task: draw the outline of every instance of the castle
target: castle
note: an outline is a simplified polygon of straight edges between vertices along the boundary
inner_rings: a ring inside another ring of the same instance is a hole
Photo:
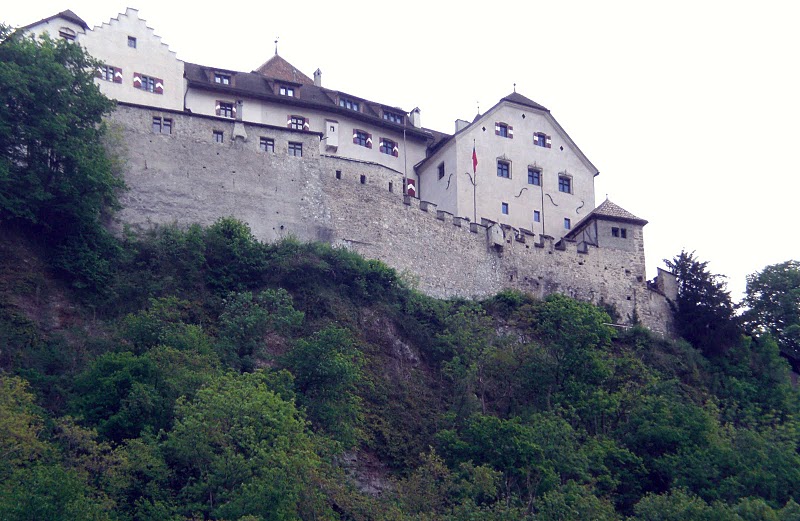
[[[318,240],[353,249],[366,257],[380,259],[407,276],[423,291],[437,297],[482,297],[510,287],[540,296],[555,292],[615,307],[623,324],[639,321],[654,330],[669,333],[671,312],[667,300],[676,294],[675,277],[661,269],[653,282],[646,281],[643,236],[645,222],[607,199],[595,208],[594,178],[599,172],[545,107],[514,91],[471,121],[456,120],[452,136],[422,127],[419,107],[409,111],[323,87],[321,70],[305,76],[277,53],[250,73],[181,62],[132,8],[92,30],[72,11],[62,12],[23,28],[36,36],[46,32],[78,43],[101,62],[96,81],[103,93],[119,102],[108,122],[124,146],[126,191],[118,222],[142,228],[161,223],[208,223],[229,214],[248,222],[257,238],[269,241],[291,235],[303,240]]]

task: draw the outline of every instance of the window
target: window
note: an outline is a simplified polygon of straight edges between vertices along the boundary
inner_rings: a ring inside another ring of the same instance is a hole
[[[288,147],[288,152],[290,156],[302,157],[302,143],[293,142],[289,142]]]
[[[127,39],[128,47],[131,48],[137,48],[137,39],[134,37],[130,36],[129,35]]]
[[[393,123],[400,124],[402,125],[404,122],[404,115],[402,114],[386,110],[384,110],[383,115],[383,119]]]
[[[509,214],[509,210],[508,203],[504,202],[502,202],[501,205],[501,210],[502,214],[507,215]]]
[[[214,76],[214,82],[218,84],[226,85],[230,85],[231,81],[231,75],[222,73],[215,73]]]
[[[542,147],[551,148],[551,136],[545,134],[540,132],[536,132],[538,133],[534,133],[533,138],[534,145]]]
[[[627,232],[626,228],[622,228],[612,227],[611,232],[612,230],[612,235],[613,237],[622,238],[627,238]]]
[[[282,84],[279,88],[279,94],[285,96],[294,97],[295,93],[295,91],[293,87],[286,86]]]
[[[362,174],[361,176],[360,174],[360,183],[362,184],[366,184],[366,176]]]
[[[74,30],[70,28],[66,27],[61,27],[59,31],[59,36],[64,39],[68,41],[74,41],[76,37],[76,34]]]
[[[541,170],[534,168],[528,168],[528,184],[532,185],[541,186]]]
[[[289,116],[288,127],[296,130],[303,130],[307,123],[305,118],[301,116]]]
[[[261,151],[270,153],[274,153],[274,141],[272,138],[260,137],[259,147]]]
[[[98,77],[103,80],[112,82],[115,81],[115,76],[116,68],[112,66],[106,65],[99,66],[97,78]]]
[[[214,142],[217,143],[223,143],[224,141],[224,134],[222,131],[214,130],[213,133]]]
[[[342,176],[342,171],[337,169],[335,175],[337,180],[341,180]]]
[[[163,80],[158,78],[147,76],[137,72],[133,72],[133,86],[138,89],[157,94],[163,94],[164,89]]]
[[[510,178],[511,176],[510,167],[510,163],[506,161],[498,160],[497,163],[497,177]]]
[[[369,134],[363,131],[359,130],[355,130],[353,136],[353,143],[362,146],[367,147],[368,140],[369,138]]]
[[[568,230],[571,229],[571,220],[568,218],[564,218],[564,229]]]
[[[501,137],[508,138],[513,138],[513,126],[507,124],[502,122],[495,122],[495,134]]]
[[[438,179],[442,179],[444,177],[445,173],[445,166],[444,162],[443,162],[438,165]]]
[[[560,175],[558,179],[558,187],[560,192],[567,193],[572,193],[571,177]]]
[[[350,110],[359,111],[360,107],[358,102],[349,99],[343,98],[338,101],[340,102],[339,103],[340,107],[346,108]]]
[[[172,133],[172,128],[173,124],[172,119],[168,118],[157,117],[153,117],[152,124],[152,129],[153,133],[170,134]]]
[[[533,221],[536,222],[540,222],[541,220],[541,215],[539,210],[534,210],[533,213]]]
[[[231,102],[226,102],[218,100],[216,106],[216,115],[219,116],[229,118],[234,118],[235,113],[234,104]]]
[[[380,151],[385,154],[391,155],[398,158],[399,152],[398,144],[393,141],[386,138],[381,138]]]

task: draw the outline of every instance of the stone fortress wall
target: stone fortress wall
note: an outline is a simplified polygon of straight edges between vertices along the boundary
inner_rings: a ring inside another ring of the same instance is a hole
[[[118,215],[119,221],[139,229],[166,223],[209,225],[222,216],[233,216],[247,222],[258,239],[270,242],[290,235],[304,241],[322,241],[352,249],[366,257],[378,259],[414,280],[419,290],[436,297],[486,297],[508,287],[540,297],[557,292],[582,300],[615,305],[623,323],[630,323],[635,316],[650,330],[670,334],[671,312],[666,298],[644,280],[644,260],[641,228],[634,233],[634,247],[627,250],[590,247],[584,254],[573,241],[555,245],[553,239],[484,221],[478,224],[436,209],[435,205],[403,195],[403,173],[378,164],[320,154],[320,134],[124,104],[120,104],[108,123],[124,147],[125,179],[129,189],[122,198],[123,209]],[[152,117],[172,118],[173,129],[170,135],[152,133]],[[261,136],[274,139],[275,153],[260,151],[259,142]],[[288,142],[303,143],[303,158],[288,155]],[[223,131],[226,141],[217,144],[212,140],[212,130]]]

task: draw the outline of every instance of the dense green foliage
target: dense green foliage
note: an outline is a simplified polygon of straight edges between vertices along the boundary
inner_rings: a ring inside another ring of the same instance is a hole
[[[46,36],[38,41],[0,25],[0,222],[13,223],[45,237],[52,246],[52,264],[70,275],[73,282],[80,286],[102,287],[110,277],[109,257],[117,253],[116,244],[101,225],[103,211],[115,207],[117,191],[123,187],[122,177],[117,176],[111,156],[106,153],[107,139],[102,117],[113,108],[113,102],[102,95],[94,81],[96,64],[80,46],[72,45],[63,39],[51,40]]]
[[[800,262],[792,260],[783,263],[767,266],[761,271],[748,276],[745,303],[749,308],[744,315],[745,322],[751,332],[757,335],[767,333],[775,338],[782,352],[796,361],[800,363]]]
[[[798,395],[789,382],[787,366],[771,336],[742,337],[721,349],[655,338],[639,327],[623,333],[608,328],[609,316],[601,309],[556,294],[540,301],[509,291],[483,302],[434,300],[409,289],[391,269],[343,250],[289,240],[268,246],[255,240],[245,224],[223,218],[208,229],[163,227],[121,243],[108,285],[92,299],[101,312],[82,336],[48,333],[15,304],[15,284],[4,282],[0,300],[3,348],[0,360],[0,512],[2,519],[255,519],[450,520],[797,519],[796,483],[800,482]]]

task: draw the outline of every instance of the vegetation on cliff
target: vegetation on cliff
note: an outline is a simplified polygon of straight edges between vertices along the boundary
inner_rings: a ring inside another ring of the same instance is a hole
[[[778,345],[791,347],[796,325],[797,262],[766,268],[751,280],[744,330],[740,328],[725,288],[690,254],[677,257],[682,292],[675,307],[682,333],[695,344],[655,337],[642,328],[612,330],[608,311],[555,294],[541,301],[509,291],[484,301],[436,300],[415,292],[391,268],[341,249],[290,240],[268,245],[255,240],[246,224],[227,217],[208,227],[159,227],[142,236],[109,237],[100,226],[101,212],[119,186],[104,150],[93,140],[85,163],[76,163],[67,186],[85,175],[101,184],[98,195],[79,202],[84,191],[69,188],[59,196],[16,188],[19,180],[58,178],[61,172],[27,168],[15,154],[30,144],[5,144],[0,174],[0,519],[183,520],[625,520],[800,520],[796,483],[800,481],[798,401]],[[15,77],[12,69],[38,53],[74,53],[61,43],[6,40],[0,47],[0,79]],[[69,210],[62,217],[78,227],[50,228],[54,201]],[[1,113],[0,133],[7,138],[13,114]]]

